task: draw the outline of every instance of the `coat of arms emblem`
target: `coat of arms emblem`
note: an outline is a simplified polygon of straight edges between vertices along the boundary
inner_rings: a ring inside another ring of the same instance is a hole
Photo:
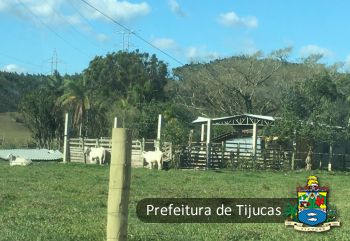
[[[303,231],[313,231],[320,232],[324,231],[329,230],[331,226],[340,226],[340,222],[335,220],[335,210],[331,210],[330,216],[328,213],[328,194],[329,190],[328,187],[319,186],[318,178],[315,176],[309,176],[307,182],[306,186],[297,188],[297,208],[289,205],[288,211],[293,213],[289,218],[293,220],[286,220],[285,225],[293,225],[296,230]]]
[[[309,176],[307,185],[303,188],[297,188],[298,202],[298,219],[300,222],[310,226],[315,226],[320,224],[326,221],[327,215],[327,199],[328,187],[319,187],[317,177],[315,176]]]

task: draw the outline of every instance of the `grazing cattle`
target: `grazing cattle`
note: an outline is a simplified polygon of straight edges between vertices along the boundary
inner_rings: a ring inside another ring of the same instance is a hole
[[[26,166],[31,164],[32,162],[33,161],[23,158],[24,157],[15,156],[11,154],[7,156],[7,158],[9,161],[10,166]]]
[[[84,156],[85,154],[87,159],[90,163],[99,164],[101,165],[105,164],[106,160],[106,154],[107,152],[105,148],[101,147],[96,147],[98,148],[92,147],[85,147],[84,150]]]
[[[159,151],[149,151],[147,152],[142,152],[142,155],[146,163],[147,164],[149,165],[149,169],[153,169],[156,165],[158,168],[158,170],[161,170],[163,165],[163,152]]]

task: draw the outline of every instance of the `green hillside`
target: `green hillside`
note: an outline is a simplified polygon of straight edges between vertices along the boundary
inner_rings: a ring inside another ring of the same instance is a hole
[[[10,144],[8,143],[17,144],[15,143],[22,144],[28,142],[31,138],[31,133],[28,128],[27,128],[23,125],[24,124],[19,122],[19,117],[18,113],[14,112],[6,112],[4,113],[0,113],[0,147],[4,139],[6,143]]]
[[[9,72],[4,72],[0,71],[0,113],[5,112],[13,111],[17,111],[17,107],[22,96],[36,88],[37,88],[41,81],[42,81],[47,77],[42,75],[21,74]]]

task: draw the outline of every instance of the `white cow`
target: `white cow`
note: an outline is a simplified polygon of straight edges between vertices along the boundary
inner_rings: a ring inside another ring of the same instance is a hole
[[[23,158],[24,157],[15,156],[11,154],[10,153],[7,157],[7,158],[9,161],[10,166],[26,166],[31,164],[32,162],[33,161]]]
[[[159,151],[152,151],[144,152],[143,150],[142,155],[143,157],[146,162],[149,166],[149,169],[153,169],[157,164],[158,170],[161,170],[163,165],[163,152]]]
[[[85,147],[84,150],[84,154],[90,163],[94,163],[94,164],[98,163],[101,165],[103,165],[105,163],[106,159],[106,149],[102,147],[96,147],[98,148],[92,147]]]

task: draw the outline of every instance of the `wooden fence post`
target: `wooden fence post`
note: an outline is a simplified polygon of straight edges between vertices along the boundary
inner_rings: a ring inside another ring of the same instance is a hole
[[[95,147],[100,147],[100,139],[98,138],[97,137]]]
[[[240,155],[240,143],[237,143],[237,164],[240,165],[239,161],[240,162],[239,158],[240,159],[239,157]]]
[[[162,120],[162,116],[160,113],[158,116],[157,136],[157,139],[155,141],[155,149],[156,151],[160,151],[162,149],[161,144],[161,134]]]
[[[293,140],[293,148],[292,155],[291,166],[291,170],[295,170],[295,164],[296,150],[296,142],[297,141]]]
[[[329,149],[329,158],[328,167],[328,171],[332,171],[332,166],[333,152],[333,146],[334,145],[330,144]]]
[[[68,137],[69,131],[69,115],[67,112],[65,115],[65,123],[64,136],[64,140],[63,157],[63,163],[67,163],[69,159],[69,141],[69,135]]]
[[[113,127],[116,128],[117,128],[118,125],[117,122],[118,124],[117,117],[114,118],[114,123]]]
[[[131,173],[131,147],[132,143],[130,130],[122,128],[114,128],[112,132],[112,148],[110,170],[109,188],[108,197],[107,224],[107,241],[115,240],[122,241],[127,240],[128,209],[129,196]]]
[[[83,157],[84,162],[86,165],[86,161],[85,148],[85,141],[83,136],[81,139],[82,143]]]

